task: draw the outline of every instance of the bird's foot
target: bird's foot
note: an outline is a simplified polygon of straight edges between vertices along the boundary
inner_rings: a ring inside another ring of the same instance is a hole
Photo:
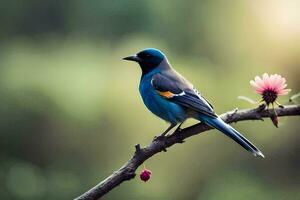
[[[178,133],[179,133],[183,130],[182,129],[181,127],[184,122],[183,120],[182,124],[181,122],[178,127],[177,127],[173,133],[173,134]]]
[[[179,133],[183,130],[182,129],[179,125],[174,132],[175,133]]]
[[[154,141],[158,141],[163,142],[164,146],[162,149],[162,151],[167,152],[166,147],[166,141],[167,137],[164,135],[158,135],[160,136],[155,136],[153,140]]]
[[[165,141],[167,137],[164,135],[158,135],[157,137],[156,135],[153,139],[153,140],[160,141]]]
[[[178,143],[184,143],[185,142],[182,136],[181,130],[182,132],[182,130],[179,126],[174,133],[175,134],[171,134],[173,135],[177,138],[178,138],[177,144]]]

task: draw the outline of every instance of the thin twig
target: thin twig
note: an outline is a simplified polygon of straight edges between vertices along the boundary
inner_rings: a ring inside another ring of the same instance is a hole
[[[183,140],[192,136],[206,131],[212,129],[212,128],[203,123],[198,123],[198,124],[176,131],[171,135],[162,140],[154,139],[150,144],[143,148],[141,148],[139,144],[135,145],[135,152],[133,156],[118,170],[112,173],[111,175],[94,187],[75,199],[76,200],[95,200],[100,198],[110,191],[123,182],[134,178],[136,169],[145,161],[154,155],[172,146],[177,143],[182,143]],[[236,110],[225,113],[220,116],[225,122],[230,123],[241,121],[250,120],[262,120],[262,118],[269,118],[272,112],[271,112],[264,107],[260,106],[260,107],[253,109]],[[300,115],[300,105],[285,105],[287,106],[276,108],[277,116],[295,116]]]

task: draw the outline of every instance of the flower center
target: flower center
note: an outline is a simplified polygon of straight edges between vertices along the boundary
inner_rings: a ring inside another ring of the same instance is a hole
[[[276,102],[274,101],[276,100],[278,95],[276,91],[272,90],[265,90],[262,95],[263,100],[267,103],[268,106],[270,103]]]

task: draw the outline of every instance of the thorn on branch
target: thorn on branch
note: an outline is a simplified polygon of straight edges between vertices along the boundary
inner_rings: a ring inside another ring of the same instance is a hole
[[[140,144],[136,144],[135,147],[136,151],[134,152],[137,154],[141,152],[141,149]]]
[[[265,104],[260,104],[262,105],[258,105],[260,106],[255,109],[255,114],[257,118],[258,119],[262,121],[264,121],[264,120],[260,113],[264,111],[265,109],[266,111],[267,105]]]
[[[235,108],[235,109],[229,112],[228,115],[228,120],[232,120],[235,114],[237,113],[238,109],[239,108]],[[232,121],[237,122],[235,120]]]
[[[229,116],[231,117],[235,115],[237,113],[238,109],[238,108],[233,109],[235,110],[230,111]]]
[[[261,104],[261,106],[260,104],[258,108],[256,108],[257,113],[258,112],[261,112],[265,110],[266,108],[266,104]]]

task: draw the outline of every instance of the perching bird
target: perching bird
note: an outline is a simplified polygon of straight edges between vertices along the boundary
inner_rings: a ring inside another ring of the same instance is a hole
[[[167,130],[163,132],[161,136],[165,136],[172,128],[179,124],[179,126],[188,118],[194,118],[208,125],[217,129],[228,136],[254,155],[264,157],[261,151],[236,130],[221,119],[214,111],[212,106],[196,89],[190,82],[172,68],[168,61],[167,57],[159,50],[153,48],[149,48],[141,51],[135,55],[122,58],[125,60],[134,61],[138,63],[142,70],[142,74],[139,87],[139,90],[144,103],[150,111],[159,117],[170,123],[170,125]]]

